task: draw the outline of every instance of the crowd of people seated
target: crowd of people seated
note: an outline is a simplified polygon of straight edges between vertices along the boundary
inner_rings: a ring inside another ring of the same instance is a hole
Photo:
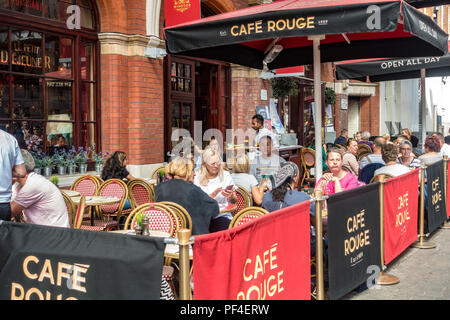
[[[221,149],[214,139],[201,153],[199,163],[188,156],[175,156],[165,167],[166,180],[158,184],[155,188],[156,201],[169,201],[177,203],[184,207],[191,216],[193,222],[192,231],[194,235],[224,230],[228,228],[233,216],[232,210],[223,210],[238,201],[236,191],[238,186],[248,191],[255,206],[260,206],[270,212],[310,199],[309,195],[301,191],[304,187],[300,185],[302,171],[294,163],[288,162],[278,155],[270,136],[264,136],[260,138],[259,150],[258,154],[238,154],[231,162],[231,168],[223,161]],[[341,147],[336,147],[332,144],[327,145],[324,173],[314,186],[314,190],[321,190],[326,195],[344,191],[369,183],[373,177],[382,174],[390,176],[397,176],[419,167],[423,163],[428,165],[441,160],[443,155],[450,156],[450,147],[441,133],[434,133],[425,139],[422,153],[417,152],[417,141],[408,129],[404,129],[398,137],[387,135],[373,137],[367,132],[359,132],[349,138],[346,129],[336,141]],[[23,219],[30,223],[44,224],[65,227],[69,226],[64,200],[57,188],[45,178],[33,172],[34,166],[33,159],[26,150],[22,151],[26,172],[25,176],[14,178],[10,205],[12,218],[23,212]],[[104,181],[114,178],[129,181],[135,179],[127,169],[127,155],[121,151],[116,151],[106,159],[101,176]],[[256,178],[257,167],[269,167],[274,168],[272,175],[264,180]],[[362,143],[369,146],[371,151],[360,158],[358,146]],[[128,200],[123,209],[130,209],[131,205]]]

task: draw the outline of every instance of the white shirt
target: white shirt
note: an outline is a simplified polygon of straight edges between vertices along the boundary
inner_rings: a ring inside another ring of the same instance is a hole
[[[401,164],[392,164],[394,165],[385,166],[375,170],[374,175],[384,174],[388,174],[395,177],[406,173],[410,171],[411,170],[407,167]]]
[[[272,140],[272,144],[274,148],[279,148],[279,144],[277,135],[275,134],[270,130],[264,127],[260,129],[259,130],[256,136],[255,135],[254,143],[260,143],[260,139],[265,136],[270,136]]]
[[[234,189],[237,189],[234,183],[230,173],[227,171],[223,170],[223,179],[221,180],[219,175],[215,178],[210,180],[206,186],[200,185],[200,180],[199,182],[198,173],[194,178],[194,184],[201,188],[205,193],[209,194],[213,193],[218,187],[225,188],[230,185],[233,185]],[[218,202],[219,206],[219,210],[223,210],[225,208],[229,205],[228,199],[219,192],[214,199]],[[232,219],[232,215],[229,211],[228,213],[219,214],[215,218],[223,217],[227,217]]]
[[[24,210],[24,217],[27,223],[32,224],[70,228],[68,213],[63,196],[56,186],[51,182],[42,176],[33,172],[28,174],[28,178],[22,188],[17,182],[13,187],[13,191],[12,200],[21,206],[27,208]]]
[[[440,150],[439,154],[442,156],[446,156],[450,158],[450,145],[449,145],[445,143],[444,143],[441,149]]]

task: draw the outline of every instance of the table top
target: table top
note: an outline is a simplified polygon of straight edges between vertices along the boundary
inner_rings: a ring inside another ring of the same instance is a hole
[[[60,189],[60,191],[70,197],[75,197],[80,196],[80,193],[78,191],[65,189]]]
[[[170,234],[166,232],[162,231],[153,230],[149,230],[150,236],[155,237],[170,237]],[[108,231],[112,233],[126,234],[131,235],[135,235],[135,230],[129,229],[127,230],[120,230]]]
[[[143,178],[143,181],[144,179],[147,183],[155,185],[157,183],[156,179],[150,178]]]
[[[87,196],[85,197],[86,201],[86,205],[103,205],[114,204],[120,202],[121,199],[116,197],[106,196]],[[73,202],[78,204],[80,201],[81,197],[74,197],[72,198]]]

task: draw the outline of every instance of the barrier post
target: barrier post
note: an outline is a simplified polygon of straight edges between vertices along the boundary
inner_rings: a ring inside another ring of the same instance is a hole
[[[182,229],[177,232],[179,251],[179,266],[180,272],[179,294],[180,300],[191,300],[190,282],[189,278],[190,274],[189,245],[191,244],[190,239],[191,234],[191,230],[187,229]]]
[[[381,242],[380,240],[381,256],[381,263],[382,269],[376,283],[380,285],[391,285],[399,283],[399,278],[395,276],[388,274],[384,274],[383,270],[387,267],[384,264],[384,192],[385,176],[381,175],[379,179],[380,183],[380,234]]]
[[[443,157],[444,165],[444,188],[445,188],[444,192],[446,203],[447,205],[447,186],[448,182],[447,179],[448,169],[447,171],[448,165],[448,156],[444,155]],[[450,229],[450,225],[446,220],[440,228],[445,229]]]
[[[324,278],[323,255],[323,242],[322,209],[322,202],[324,201],[323,194],[323,190],[315,190],[315,218],[316,224],[315,228],[316,240],[316,282],[317,296],[317,300],[325,300],[324,282]]]
[[[424,191],[425,193],[425,174],[426,166],[423,162],[421,165],[420,172],[420,204],[419,227],[419,240],[416,241],[412,246],[416,248],[425,249],[431,249],[436,247],[435,243],[429,242],[425,242],[424,238],[425,238],[424,230],[425,208],[425,196]]]

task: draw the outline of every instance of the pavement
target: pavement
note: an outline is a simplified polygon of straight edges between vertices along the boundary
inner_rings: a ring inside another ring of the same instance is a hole
[[[400,283],[393,285],[378,285],[359,293],[353,291],[342,298],[342,300],[450,300],[450,229],[438,229],[425,240],[436,244],[436,248],[432,249],[422,249],[410,247],[404,251],[401,255],[388,265],[384,273],[399,277]]]

